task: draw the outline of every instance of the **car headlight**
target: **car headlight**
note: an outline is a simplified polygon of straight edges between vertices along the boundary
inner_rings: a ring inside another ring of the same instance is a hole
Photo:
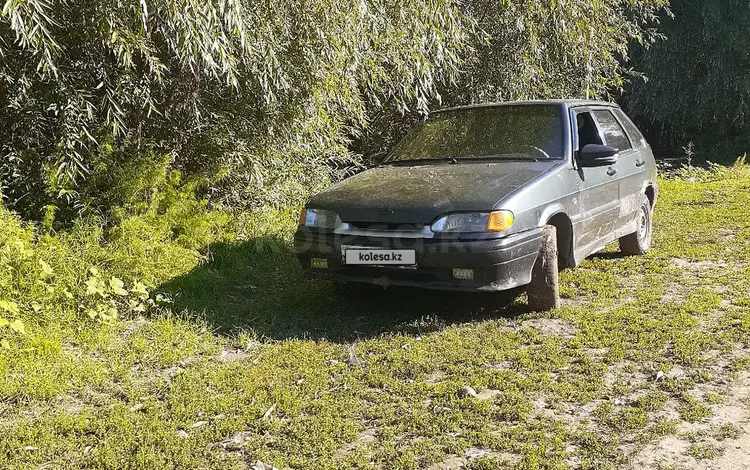
[[[341,225],[342,222],[340,218],[335,212],[321,209],[303,209],[300,216],[299,224],[309,227],[330,229],[334,229]]]
[[[441,217],[432,224],[431,228],[433,232],[454,233],[459,233],[502,232],[506,231],[512,226],[514,219],[513,212],[505,210],[499,210],[490,212],[463,213],[451,214]]]

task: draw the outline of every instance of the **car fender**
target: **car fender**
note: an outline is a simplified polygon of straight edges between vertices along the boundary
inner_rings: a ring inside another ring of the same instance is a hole
[[[538,226],[541,227],[545,226],[550,219],[556,215],[561,213],[565,215],[570,219],[564,206],[559,202],[555,202],[544,207],[539,216],[538,221]]]
[[[560,219],[552,224],[557,227],[558,243],[558,249],[560,254],[561,266],[570,267],[575,267],[578,263],[575,257],[575,229],[569,212],[563,204],[559,203],[555,203],[547,206],[542,213],[538,223],[540,227],[547,225],[556,218],[559,219],[562,215],[567,223],[560,223]]]

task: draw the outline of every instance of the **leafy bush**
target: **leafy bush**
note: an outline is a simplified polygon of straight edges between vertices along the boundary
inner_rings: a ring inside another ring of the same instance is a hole
[[[746,177],[748,168],[745,155],[736,159],[732,166],[725,166],[708,161],[705,167],[698,167],[688,164],[669,172],[666,176],[690,182],[707,182],[736,179]]]
[[[112,168],[106,181],[108,187],[99,191],[120,205],[106,212],[108,217],[90,216],[79,218],[63,230],[55,232],[51,212],[43,224],[24,222],[15,214],[0,206],[0,347],[11,347],[15,341],[21,341],[28,327],[33,330],[38,325],[74,325],[84,321],[109,322],[116,319],[144,314],[160,300],[149,295],[149,290],[165,280],[193,268],[202,259],[201,250],[218,239],[228,239],[232,235],[222,231],[231,218],[227,212],[208,209],[208,202],[197,197],[202,180],[181,182],[179,173],[170,169],[171,158],[151,154],[138,162],[128,161],[120,168]]]

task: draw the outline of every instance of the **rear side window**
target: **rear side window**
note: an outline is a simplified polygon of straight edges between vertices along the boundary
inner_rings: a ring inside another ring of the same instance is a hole
[[[645,147],[645,144],[643,136],[632,121],[631,121],[623,111],[617,108],[614,112],[619,119],[628,135],[629,135],[632,143],[635,148],[641,148]]]
[[[607,110],[596,110],[593,113],[600,126],[603,135],[607,145],[611,146],[621,151],[627,150],[632,148],[629,140],[624,130],[611,112]]]

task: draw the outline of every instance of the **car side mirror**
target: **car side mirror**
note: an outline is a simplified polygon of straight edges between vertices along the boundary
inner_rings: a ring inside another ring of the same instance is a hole
[[[606,166],[616,163],[618,159],[618,150],[612,146],[593,144],[587,144],[579,151],[579,162],[581,166],[588,167]]]

